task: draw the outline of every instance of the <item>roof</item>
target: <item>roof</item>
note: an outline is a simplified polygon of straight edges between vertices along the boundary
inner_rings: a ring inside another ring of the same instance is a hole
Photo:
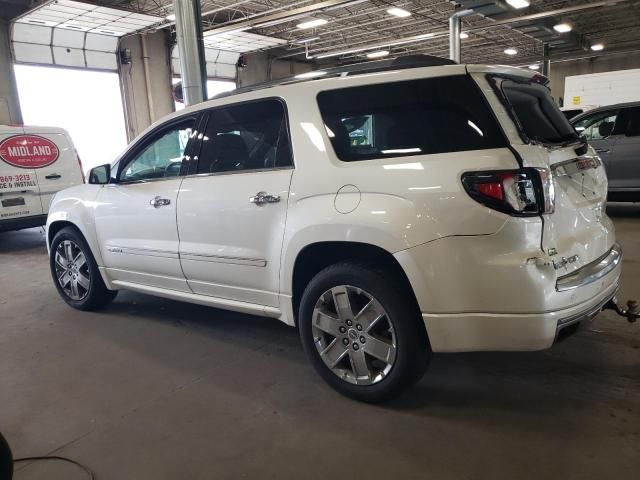
[[[457,63],[451,60],[439,57],[427,55],[411,55],[390,60],[372,61],[320,70],[312,71],[306,73],[291,77],[259,83],[219,94],[211,99],[217,99],[236,95],[257,90],[283,85],[305,82],[320,78],[340,77],[396,70],[431,67],[449,65],[457,65]]]

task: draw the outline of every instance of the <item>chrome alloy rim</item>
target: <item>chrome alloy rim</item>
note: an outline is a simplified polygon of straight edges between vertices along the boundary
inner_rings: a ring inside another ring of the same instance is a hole
[[[314,308],[312,320],[312,332],[316,348],[322,360],[335,375],[350,383],[360,385],[370,385],[380,382],[391,370],[395,361],[397,348],[395,331],[390,318],[382,306],[371,294],[357,287],[342,285],[331,288],[321,295]]]
[[[58,283],[66,295],[73,300],[82,300],[88,293],[90,286],[90,277],[88,269],[88,265],[84,254],[77,244],[69,240],[63,240],[57,247],[55,253],[55,265],[56,275]]]

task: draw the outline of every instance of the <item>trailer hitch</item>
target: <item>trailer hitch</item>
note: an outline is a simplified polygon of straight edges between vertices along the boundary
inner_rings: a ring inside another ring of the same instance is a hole
[[[631,300],[627,301],[627,309],[624,309],[618,302],[617,297],[614,297],[610,300],[603,306],[603,310],[614,310],[617,314],[626,318],[628,322],[633,323],[640,317],[640,306],[636,300]]]

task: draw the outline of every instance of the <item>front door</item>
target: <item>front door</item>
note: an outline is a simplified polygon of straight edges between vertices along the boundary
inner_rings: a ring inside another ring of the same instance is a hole
[[[285,227],[289,189],[293,171],[284,104],[280,100],[268,99],[211,110],[203,138],[196,171],[186,177],[181,187],[178,202],[178,223],[181,265],[189,285],[194,293],[262,305],[278,307],[280,257]]]
[[[187,157],[196,118],[187,117],[160,127],[135,144],[131,152],[122,158],[112,181],[100,190],[95,203],[96,230],[101,252],[109,277],[117,284],[134,284],[183,291],[190,291],[181,270],[178,249],[179,241],[176,222],[176,214],[178,193],[183,179],[183,160]]]

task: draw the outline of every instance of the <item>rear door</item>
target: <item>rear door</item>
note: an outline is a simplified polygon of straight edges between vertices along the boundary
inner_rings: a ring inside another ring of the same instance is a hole
[[[185,178],[180,190],[177,210],[181,266],[193,293],[272,307],[278,307],[280,257],[284,234],[290,184],[293,172],[285,105],[280,99],[264,99],[210,110],[199,156],[197,171]]]
[[[610,163],[607,167],[607,172],[609,176],[609,188],[615,190],[640,190],[640,106],[636,107],[622,109],[618,117],[619,130],[619,134],[613,147]]]
[[[66,131],[58,128],[36,127],[24,126],[25,133],[34,137],[43,139],[56,145],[58,152],[58,156],[54,161],[36,169],[35,172],[40,191],[40,196],[43,212],[48,213],[50,203],[53,196],[59,191],[69,187],[83,183],[84,179],[83,173],[73,144],[70,137]]]
[[[568,122],[551,97],[548,88],[540,82],[545,82],[544,77],[521,70],[510,69],[507,74],[491,76],[490,81],[516,127],[522,141],[512,142],[512,146],[519,156],[523,167],[543,168],[550,172],[555,196],[554,212],[543,214],[543,235],[541,241],[542,248],[553,260],[561,274],[568,273],[596,260],[610,249],[614,241],[613,224],[604,212],[607,193],[607,178],[602,162],[595,152],[582,143],[577,133]]]
[[[24,135],[23,127],[16,127],[0,126],[0,221],[16,219],[23,217],[42,215],[43,211],[39,196],[39,189],[31,150],[30,139]]]

